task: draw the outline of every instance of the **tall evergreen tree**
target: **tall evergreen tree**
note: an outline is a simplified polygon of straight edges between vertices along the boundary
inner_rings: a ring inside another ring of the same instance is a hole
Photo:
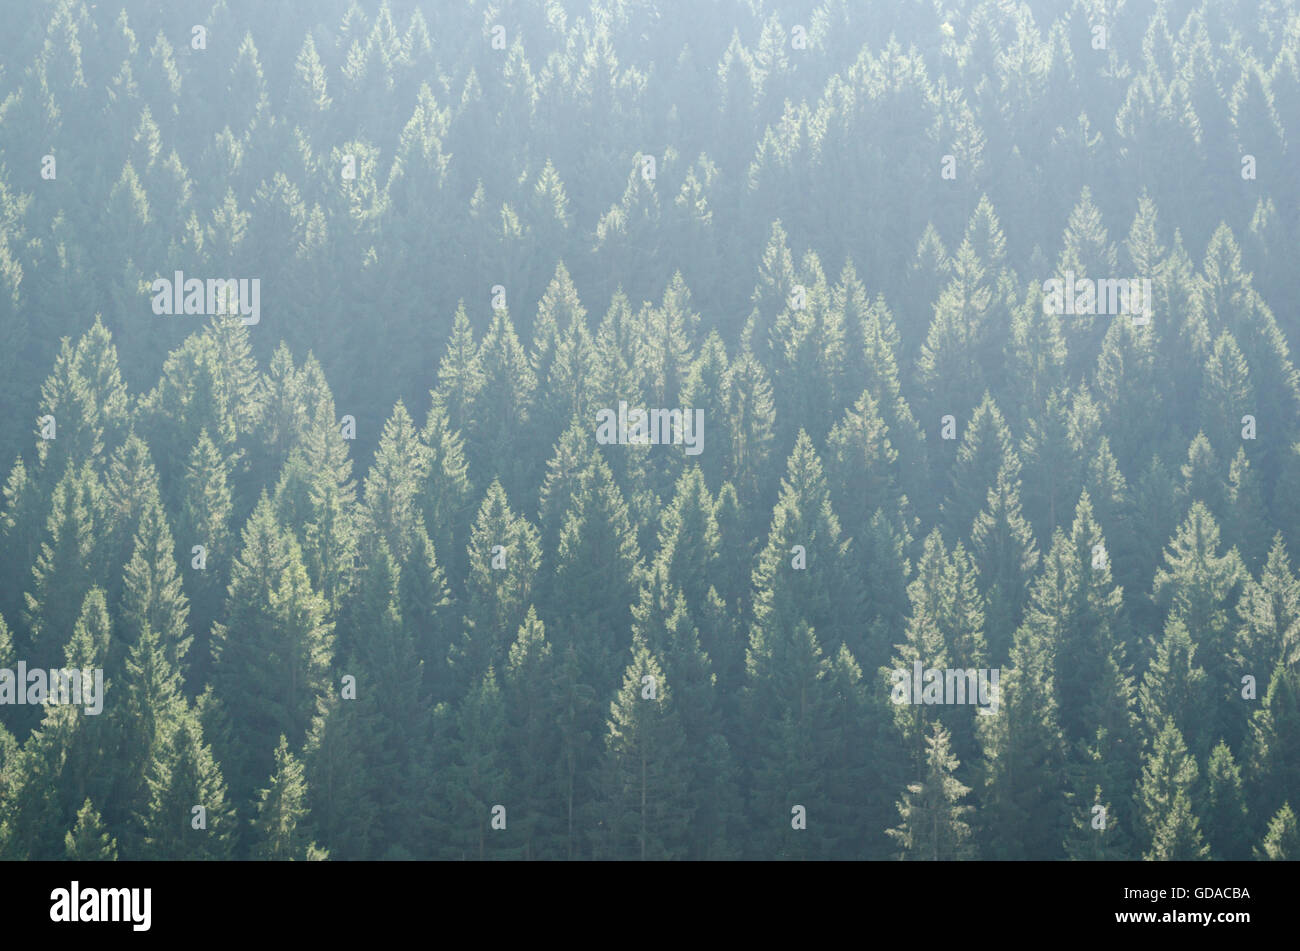
[[[456,715],[456,735],[445,779],[446,789],[444,795],[449,811],[447,857],[482,860],[490,855],[508,857],[517,837],[511,834],[508,823],[511,804],[502,801],[510,788],[510,776],[506,760],[506,709],[494,670],[490,666],[466,695]],[[500,815],[504,815],[505,825],[498,827],[493,822]]]
[[[257,857],[270,860],[322,860],[328,855],[304,837],[301,826],[307,814],[305,803],[306,790],[302,765],[288,749],[286,738],[282,735],[275,753],[275,771],[272,775],[270,786],[258,793],[258,814],[253,821],[254,853]]]
[[[167,743],[155,755],[148,771],[148,802],[141,816],[145,832],[141,857],[171,860],[208,860],[229,858],[234,844],[234,812],[227,799],[227,790],[219,766],[206,743],[197,717],[191,712],[181,716]]]
[[[328,617],[328,605],[311,587],[296,540],[276,522],[268,497],[264,496],[243,531],[243,548],[233,567],[224,622],[213,625],[213,678],[217,693],[234,727],[234,749],[223,753],[236,797],[250,796],[259,777],[270,774],[275,743],[281,732],[300,743],[310,725],[317,696],[323,692],[333,649],[333,623]]]
[[[686,857],[693,812],[688,775],[683,761],[686,739],[674,702],[674,697],[662,667],[644,640],[637,638],[616,699],[611,704],[605,740],[605,755],[598,812],[601,817],[596,830],[597,856],[611,858],[667,859]]]
[[[65,849],[67,859],[71,861],[115,861],[117,857],[117,842],[105,830],[100,815],[88,798],[77,814],[76,826],[65,835]]]
[[[925,773],[922,782],[908,785],[898,806],[901,822],[900,826],[887,832],[899,843],[902,859],[933,861],[967,858],[971,856],[971,826],[965,819],[974,809],[960,802],[971,790],[952,775],[960,764],[951,753],[948,744],[949,734],[937,720],[926,738]]]
[[[1203,842],[1199,818],[1193,811],[1192,802],[1198,771],[1195,759],[1189,755],[1180,733],[1172,721],[1166,721],[1149,752],[1145,755],[1138,795],[1138,805],[1149,847],[1144,856],[1147,860],[1166,861],[1202,860],[1209,856],[1209,847]]]

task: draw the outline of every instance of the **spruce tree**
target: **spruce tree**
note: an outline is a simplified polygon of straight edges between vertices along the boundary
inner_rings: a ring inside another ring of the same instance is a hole
[[[1233,634],[1229,614],[1246,574],[1236,548],[1221,554],[1219,525],[1204,504],[1195,502],[1164,555],[1165,566],[1156,572],[1152,591],[1157,602],[1168,610],[1169,616],[1182,621],[1204,667],[1215,706],[1205,720],[1212,735],[1221,735],[1231,743],[1238,741],[1244,733],[1244,719],[1232,715],[1232,703],[1241,685],[1229,682],[1229,661],[1233,645]]]
[[[213,682],[234,727],[234,748],[222,754],[237,798],[252,794],[259,777],[270,774],[276,738],[282,733],[300,743],[311,723],[317,696],[323,691],[333,649],[333,627],[325,601],[311,588],[296,540],[278,524],[265,494],[243,532],[243,550],[234,563],[224,622],[213,626]]]
[[[65,850],[67,859],[71,861],[115,861],[117,857],[117,843],[104,828],[101,818],[90,799],[86,799],[76,818],[76,826],[65,835]]]
[[[449,811],[447,857],[480,860],[493,856],[509,857],[519,837],[511,832],[508,824],[512,803],[503,802],[511,786],[506,757],[506,709],[494,669],[489,667],[464,697],[456,714],[455,733],[450,762],[444,776],[444,798]],[[505,807],[505,828],[495,828],[492,824],[499,807]]]
[[[753,632],[746,661],[747,675],[742,709],[746,722],[753,723],[741,754],[748,773],[751,830],[747,857],[762,859],[815,857],[820,853],[816,823],[826,821],[825,766],[825,735],[829,715],[828,664],[814,630],[802,620],[789,629]],[[807,828],[794,828],[794,807],[802,807]]]
[[[235,844],[234,811],[227,799],[226,785],[211,749],[204,741],[202,727],[192,711],[182,715],[165,745],[156,752],[147,772],[148,800],[141,817],[145,832],[140,857],[170,860],[208,860],[229,858]]]
[[[370,818],[374,813],[373,797],[376,789],[366,780],[362,767],[370,750],[366,742],[368,721],[359,710],[356,700],[342,699],[338,690],[333,690],[318,699],[316,715],[306,741],[303,759],[308,814],[303,821],[309,830],[304,834],[315,840],[328,843],[331,858],[337,860],[375,859],[374,842],[379,832]]]
[[[981,853],[985,858],[1042,860],[1061,858],[1061,845],[1068,827],[1064,793],[1066,789],[1066,741],[1059,724],[1052,653],[1046,636],[1027,623],[1017,632],[1010,659],[1011,668],[1001,673],[999,687],[1000,713],[976,719],[983,750],[982,774],[984,782],[978,839]]]
[[[1031,527],[1022,515],[1019,491],[1018,465],[1006,464],[999,470],[995,484],[988,490],[984,507],[974,521],[971,531],[971,552],[979,571],[979,584],[986,601],[985,628],[990,660],[998,664],[1008,656],[1014,633],[1023,619],[1030,581],[1040,557]]]
[[[514,804],[512,820],[521,844],[521,857],[526,860],[559,858],[564,856],[561,834],[564,796],[560,784],[559,686],[555,651],[546,638],[545,627],[531,605],[509,653],[502,684],[507,714],[507,757],[512,766],[509,800]]]
[[[1234,759],[1231,749],[1221,741],[1210,754],[1206,769],[1207,800],[1205,808],[1205,831],[1212,858],[1223,860],[1243,860],[1249,858],[1250,827],[1241,771]]]
[[[192,640],[188,630],[189,606],[176,565],[174,555],[175,546],[161,506],[155,503],[142,513],[135,537],[134,551],[123,571],[123,600],[122,619],[128,645],[134,642],[140,631],[146,628],[158,633],[162,639],[171,665],[178,670],[183,669]]]
[[[1180,732],[1171,720],[1166,720],[1145,757],[1137,797],[1143,828],[1149,847],[1144,854],[1144,859],[1159,861],[1203,860],[1209,856],[1209,847],[1203,842],[1199,819],[1193,810],[1192,803],[1198,771],[1195,759],[1189,755]]]
[[[625,670],[622,685],[611,706],[605,737],[605,752],[597,812],[600,817],[594,834],[598,857],[660,860],[687,857],[694,806],[689,793],[689,775],[683,761],[687,741],[665,672],[643,638],[638,637],[633,643],[632,658]]]
[[[922,781],[908,785],[898,806],[901,823],[898,827],[887,831],[901,849],[900,858],[907,860],[934,861],[961,859],[971,857],[971,827],[967,819],[974,807],[960,803],[971,790],[953,775],[960,764],[949,748],[949,733],[937,720],[925,740],[925,771]]]
[[[463,623],[463,635],[452,645],[451,660],[459,696],[482,676],[490,665],[502,669],[511,639],[523,623],[526,614],[536,597],[535,587],[542,558],[538,532],[527,520],[512,510],[500,482],[494,480],[484,497],[475,520],[468,545],[469,573],[466,579],[467,611]]]
[[[1293,861],[1300,857],[1300,827],[1297,823],[1295,814],[1288,804],[1284,804],[1270,822],[1268,830],[1261,844],[1256,850],[1256,857],[1274,861]]]
[[[252,822],[254,856],[268,860],[324,860],[328,854],[306,839],[302,831],[307,814],[306,795],[303,766],[288,749],[286,738],[282,735],[275,753],[275,768],[269,787],[260,791],[257,800],[257,815]]]

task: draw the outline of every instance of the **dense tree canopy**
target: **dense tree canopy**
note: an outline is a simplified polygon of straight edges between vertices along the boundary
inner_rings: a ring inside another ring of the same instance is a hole
[[[1300,343],[1300,3],[1284,0],[1252,14],[1209,0],[1143,4],[742,0],[679,7],[642,0],[513,3],[340,0],[295,6],[224,0],[195,14],[175,4],[42,0],[6,10],[0,83],[0,670],[99,670],[101,711],[0,679],[0,858],[75,859],[1300,858],[1300,377],[1289,350]]]

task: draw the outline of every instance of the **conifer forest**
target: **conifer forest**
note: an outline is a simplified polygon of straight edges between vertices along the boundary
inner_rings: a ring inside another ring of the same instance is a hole
[[[33,0],[2,4],[0,77],[0,859],[130,860],[1186,860],[1300,860],[1300,182],[1300,0],[314,0]]]

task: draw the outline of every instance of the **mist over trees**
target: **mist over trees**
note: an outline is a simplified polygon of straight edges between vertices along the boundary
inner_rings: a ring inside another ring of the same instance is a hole
[[[98,3],[44,0],[6,9],[0,73],[0,857],[10,859],[1300,859],[1300,377],[1289,349],[1300,341],[1300,4],[955,2],[550,0],[535,2]],[[101,704],[43,703],[17,671],[102,670]],[[972,672],[965,701],[919,697],[930,671]],[[636,441],[639,411],[665,443]]]

